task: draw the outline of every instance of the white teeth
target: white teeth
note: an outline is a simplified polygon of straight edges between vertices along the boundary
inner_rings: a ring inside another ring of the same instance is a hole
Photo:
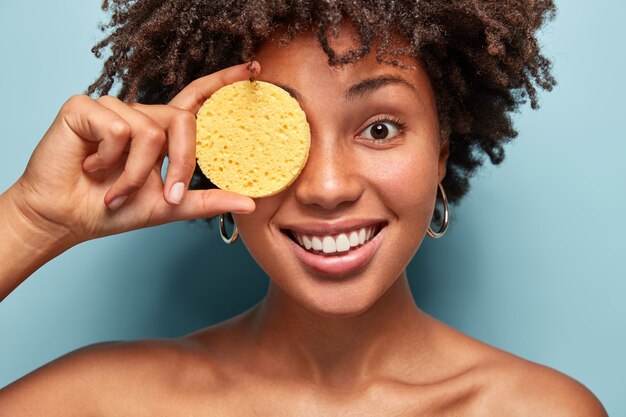
[[[359,230],[359,235],[358,233],[359,239],[359,243],[363,245],[366,239],[366,232],[364,228],[363,228]]]
[[[351,245],[347,236],[348,235],[341,233],[336,239],[336,251],[339,252],[345,252],[349,250]]]
[[[354,247],[359,245],[360,243],[358,233],[355,231],[350,232],[349,241],[350,246]]]
[[[329,236],[325,236],[327,237],[324,237],[322,242],[323,248],[324,249],[322,249],[324,253],[333,253],[337,251],[336,243],[334,239]]]
[[[319,251],[322,250],[322,241],[317,237],[312,237],[311,241],[313,250]]]
[[[321,252],[328,254],[346,252],[353,248],[362,245],[371,239],[374,235],[375,228],[371,226],[352,231],[348,233],[341,233],[337,235],[316,236],[306,235],[294,232],[293,234],[300,246],[307,250]]]

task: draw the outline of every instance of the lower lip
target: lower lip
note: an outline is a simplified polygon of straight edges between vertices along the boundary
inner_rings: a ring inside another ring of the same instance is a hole
[[[329,255],[320,255],[313,253],[307,251],[285,235],[297,259],[308,267],[318,272],[328,275],[339,276],[349,274],[359,270],[367,265],[375,255],[381,243],[386,231],[386,226],[384,226],[377,235],[365,244],[355,249],[350,250],[341,254]]]

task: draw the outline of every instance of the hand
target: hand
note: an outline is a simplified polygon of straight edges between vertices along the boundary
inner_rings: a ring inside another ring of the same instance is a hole
[[[25,172],[11,190],[15,203],[28,220],[44,231],[63,231],[71,245],[94,238],[179,220],[210,217],[226,211],[249,214],[256,206],[251,198],[218,189],[187,191],[195,166],[195,115],[202,104],[213,92],[225,85],[250,77],[250,71],[259,71],[258,63],[234,66],[196,80],[183,89],[168,105],[126,104],[115,98],[107,96],[94,100],[86,96],[76,96],[69,99],[63,106],[52,125],[35,150]],[[169,161],[165,182],[161,178],[162,163],[167,154]]]

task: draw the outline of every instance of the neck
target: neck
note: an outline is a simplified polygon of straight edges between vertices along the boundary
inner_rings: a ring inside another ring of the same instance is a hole
[[[355,384],[376,378],[396,376],[409,363],[414,363],[425,344],[427,316],[418,309],[413,300],[405,272],[379,300],[365,312],[351,317],[325,317],[306,309],[275,286],[271,285],[268,294],[261,304],[251,312],[252,344],[259,349],[259,353],[273,370],[282,369],[290,375],[284,377],[304,377],[321,383],[334,385]]]

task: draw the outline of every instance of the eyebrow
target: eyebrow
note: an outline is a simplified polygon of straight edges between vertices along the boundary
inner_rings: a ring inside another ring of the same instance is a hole
[[[417,91],[414,85],[400,77],[388,75],[382,75],[382,76],[365,79],[350,87],[345,94],[345,99],[348,101],[353,101],[373,93],[389,85],[401,85],[409,88],[415,92]],[[304,102],[306,101],[302,95],[296,90],[288,86],[276,83],[276,85],[286,91],[295,99],[299,102]]]
[[[414,85],[400,77],[388,75],[382,75],[382,76],[366,79],[350,87],[345,95],[346,101],[353,101],[357,99],[373,93],[378,90],[390,85],[401,85],[409,88],[415,92],[417,91]]]

